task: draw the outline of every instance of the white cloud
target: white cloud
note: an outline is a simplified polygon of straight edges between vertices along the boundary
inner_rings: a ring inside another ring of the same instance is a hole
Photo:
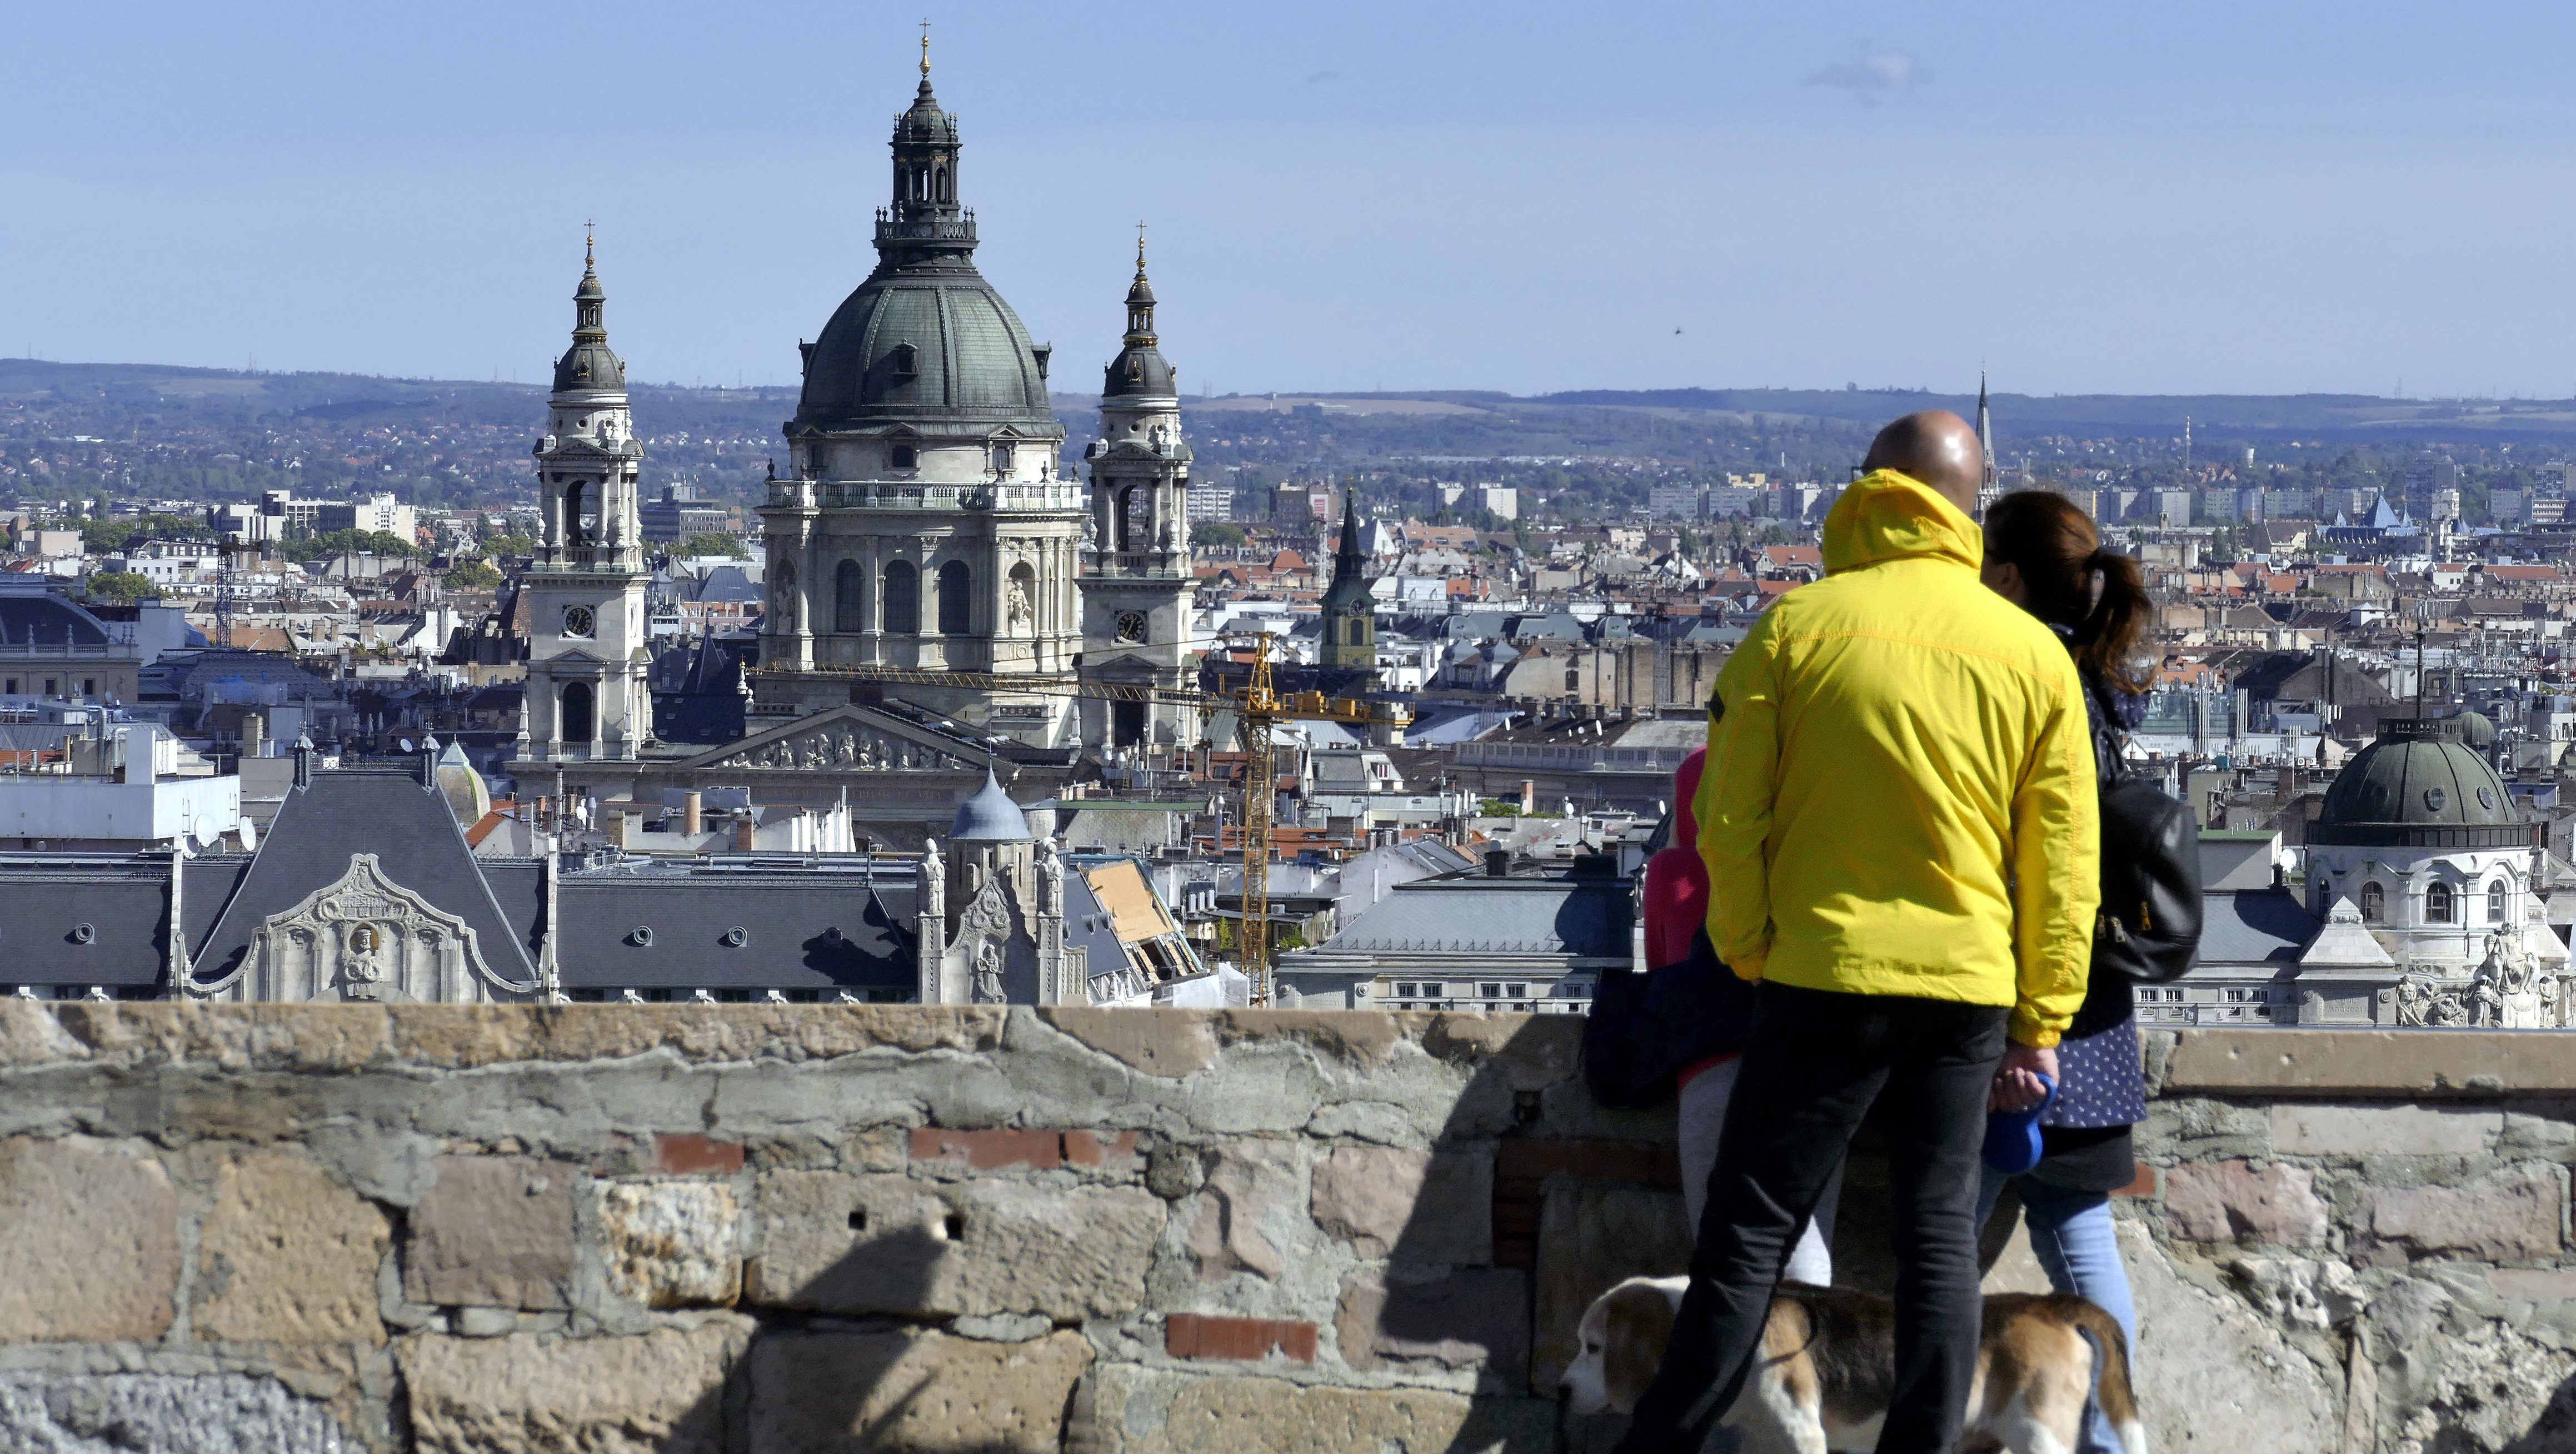
[[[1905,93],[1930,80],[1929,72],[1909,53],[1899,50],[1870,51],[1856,59],[1828,65],[1805,78],[1804,85],[1847,90],[1863,102],[1872,102],[1880,95]]]

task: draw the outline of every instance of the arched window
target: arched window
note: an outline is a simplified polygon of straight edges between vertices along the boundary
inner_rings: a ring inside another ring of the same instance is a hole
[[[835,569],[835,632],[856,633],[866,629],[863,593],[864,571],[857,561],[844,559]]]
[[[561,691],[557,738],[567,742],[588,742],[594,734],[593,692],[589,683],[576,681],[566,685]]]
[[[889,369],[894,376],[900,378],[911,378],[917,374],[917,352],[914,346],[908,343],[899,343],[889,354]]]
[[[939,632],[944,635],[965,635],[971,632],[971,607],[972,573],[965,562],[952,560],[941,567],[938,573],[937,619]]]
[[[577,546],[586,542],[582,526],[582,486],[578,479],[566,486],[563,499],[563,544]]]
[[[2454,921],[2454,892],[2448,884],[2436,883],[2427,888],[2425,904],[2426,919],[2428,923],[2450,923]]]
[[[2506,922],[2508,886],[2505,880],[2500,879],[2492,882],[2487,891],[2487,922],[2494,924],[2500,924]]]
[[[886,566],[883,588],[883,629],[888,633],[917,634],[920,630],[919,580],[916,570],[909,562],[898,560]]]
[[[2361,890],[2360,909],[2365,922],[2375,924],[2383,922],[2385,910],[2385,891],[2378,882],[2366,882]]]

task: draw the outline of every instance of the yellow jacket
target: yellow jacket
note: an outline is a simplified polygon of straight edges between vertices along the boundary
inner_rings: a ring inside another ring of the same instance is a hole
[[[1977,525],[1933,489],[1887,469],[1852,484],[1824,524],[1824,579],[1786,594],[1768,610],[1722,670],[1696,813],[1712,892],[1708,928],[1717,951],[1742,976],[1815,989],[2013,1006],[2011,1038],[2034,1047],[2054,1045],[2084,997],[2099,890],[2098,794],[2080,675],[2065,645],[2040,621],[1980,584],[1982,541]]]

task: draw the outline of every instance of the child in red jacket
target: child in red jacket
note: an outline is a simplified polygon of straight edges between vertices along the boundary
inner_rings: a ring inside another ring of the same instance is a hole
[[[1672,844],[1649,859],[1645,870],[1643,914],[1648,971],[1684,965],[1699,955],[1715,960],[1704,930],[1709,906],[1709,877],[1697,850],[1698,830],[1693,807],[1705,762],[1705,748],[1694,750],[1676,772]],[[1729,1050],[1695,1058],[1679,1072],[1679,1154],[1687,1214],[1696,1235],[1737,1072],[1739,1055]],[[1837,1171],[1790,1257],[1784,1275],[1787,1281],[1831,1286],[1831,1235],[1842,1175]]]

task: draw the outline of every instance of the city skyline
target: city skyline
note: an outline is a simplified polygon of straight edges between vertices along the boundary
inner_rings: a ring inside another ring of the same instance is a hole
[[[2548,275],[2557,140],[2576,126],[2544,63],[2569,18],[2520,6],[2431,22],[2388,7],[2349,7],[2329,23],[2179,6],[2150,19],[1993,15],[1937,26],[1889,5],[1800,17],[1656,6],[1576,18],[1528,7],[1386,14],[1344,6],[1226,17],[1150,10],[1121,32],[1035,6],[932,11],[933,63],[966,138],[961,193],[982,215],[987,271],[1072,366],[1112,352],[1133,224],[1144,217],[1189,391],[1908,386],[1957,391],[1982,361],[2008,392],[2326,392],[2567,396],[2566,306],[2522,281]],[[112,35],[85,14],[27,16],[0,107],[22,144],[0,173],[23,203],[0,229],[0,258],[23,283],[0,318],[0,353],[80,360],[534,379],[590,216],[639,380],[793,384],[796,340],[861,278],[885,168],[880,127],[908,94],[917,16],[769,6],[712,24],[672,7],[533,27],[471,6],[424,20],[274,9],[246,22],[169,8]]]

